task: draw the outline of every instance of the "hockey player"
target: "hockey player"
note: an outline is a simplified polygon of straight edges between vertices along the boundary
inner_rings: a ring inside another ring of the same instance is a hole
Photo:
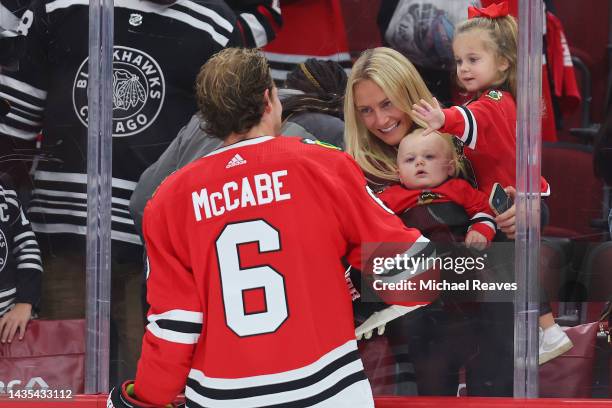
[[[114,36],[112,85],[113,105],[112,232],[112,296],[111,315],[119,337],[118,356],[111,356],[111,375],[133,377],[143,329],[139,298],[142,267],[141,243],[128,210],[129,199],[140,174],[157,159],[197,108],[193,92],[193,82],[202,64],[212,55],[227,46],[272,40],[275,28],[266,19],[280,17],[274,1],[239,0],[232,2],[237,9],[233,10],[222,0],[151,1],[121,0],[114,3]],[[42,151],[62,161],[40,163],[33,173],[32,199],[27,210],[34,231],[44,236],[42,250],[47,271],[40,315],[49,318],[82,318],[85,312],[85,236],[87,221],[87,197],[88,51],[88,2],[75,1],[34,0],[30,6],[33,16],[27,39],[27,51],[17,71],[0,73],[2,93],[11,101],[11,112],[0,120],[0,147],[4,151],[34,143],[38,133],[42,132]],[[28,2],[21,0],[7,0],[2,2],[13,11]]]
[[[331,407],[373,407],[372,394],[357,351],[349,290],[346,284],[341,257],[346,256],[352,265],[361,266],[362,242],[404,242],[413,257],[426,253],[429,242],[416,230],[407,228],[374,198],[359,167],[347,154],[305,138],[275,137],[281,126],[281,105],[265,57],[256,50],[226,49],[208,61],[197,78],[197,93],[206,132],[223,140],[222,147],[168,176],[146,206],[143,227],[149,263],[148,299],[151,306],[136,379],[110,391],[109,407],[145,407],[169,404],[184,388],[188,406],[239,406],[243,408],[281,405]],[[412,244],[423,243],[425,248]]]

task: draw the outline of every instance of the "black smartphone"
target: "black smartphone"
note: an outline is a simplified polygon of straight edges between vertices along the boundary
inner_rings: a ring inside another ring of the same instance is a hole
[[[513,201],[511,197],[507,194],[499,183],[494,183],[489,199],[489,203],[492,210],[498,215],[502,214],[506,211],[513,205]]]

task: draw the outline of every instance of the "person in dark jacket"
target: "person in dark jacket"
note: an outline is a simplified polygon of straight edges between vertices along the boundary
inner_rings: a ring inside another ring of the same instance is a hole
[[[282,101],[284,126],[281,133],[288,135],[297,135],[322,140],[340,147],[344,146],[343,102],[347,79],[347,75],[342,66],[333,61],[327,61],[311,58],[300,64],[293,71],[288,74],[285,84],[287,91],[292,89],[299,91],[294,94],[288,94]]]

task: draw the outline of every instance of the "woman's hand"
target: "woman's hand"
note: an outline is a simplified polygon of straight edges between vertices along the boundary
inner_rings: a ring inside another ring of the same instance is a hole
[[[19,340],[22,340],[24,336],[27,324],[31,317],[32,305],[28,303],[17,303],[12,309],[0,318],[0,343],[11,343],[15,335],[19,330]]]
[[[422,98],[419,103],[413,105],[412,114],[419,119],[427,123],[427,127],[423,133],[423,137],[428,134],[441,128],[444,124],[445,120],[445,116],[436,98],[434,96],[432,106]]]
[[[501,214],[496,217],[495,220],[499,229],[506,234],[509,239],[514,239],[516,231],[515,204],[513,204],[508,210]],[[509,186],[504,188],[504,190],[512,199],[514,203],[515,200],[516,192],[515,187]]]
[[[468,248],[472,248],[481,251],[486,248],[488,242],[486,237],[482,234],[476,231],[472,230],[466,234],[465,243]]]

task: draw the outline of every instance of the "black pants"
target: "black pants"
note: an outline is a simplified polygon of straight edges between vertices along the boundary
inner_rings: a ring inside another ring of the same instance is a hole
[[[442,302],[438,301],[389,323],[388,328],[389,341],[397,360],[407,360],[413,364],[418,395],[431,396],[452,396],[456,395],[459,382],[459,370],[476,351],[473,339],[474,315],[470,313],[466,313],[458,308],[445,306]],[[407,344],[409,351],[408,355],[401,353],[402,347]]]
[[[475,327],[475,334],[478,351],[473,358],[469,360],[466,366],[466,375],[467,391],[469,396],[509,397],[513,396],[514,354],[514,304],[507,302],[499,303],[481,303],[479,309]]]
[[[513,305],[509,303],[475,303],[453,304],[437,301],[388,324],[388,337],[396,359],[410,361],[414,366],[418,395],[429,396],[455,396],[459,385],[459,370],[465,366],[468,396],[512,396],[513,388]],[[409,351],[408,355],[397,352],[407,343]]]

